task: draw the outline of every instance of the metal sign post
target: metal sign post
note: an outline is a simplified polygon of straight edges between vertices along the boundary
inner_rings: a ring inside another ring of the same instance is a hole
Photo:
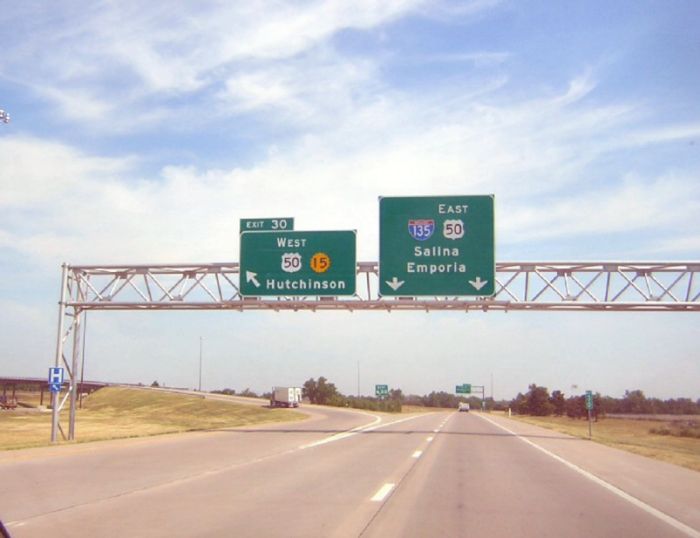
[[[64,320],[66,316],[66,296],[69,292],[68,287],[68,269],[66,264],[62,264],[62,269],[61,288],[59,304],[59,311],[58,330],[56,348],[55,365],[52,370],[61,370],[60,366],[63,358],[63,343],[67,335],[64,335]],[[57,435],[60,427],[59,420],[59,415],[58,396],[60,389],[60,385],[58,390],[51,390],[52,421],[51,440],[52,443],[57,442]],[[61,383],[64,377],[61,374]]]
[[[464,383],[461,385],[456,385],[455,392],[458,394],[471,394],[474,392],[481,394],[481,406],[483,412],[486,408],[485,401],[485,385],[476,385]]]
[[[589,435],[589,439],[593,438],[592,437],[592,412],[594,407],[593,396],[592,391],[588,390],[585,394],[585,403],[587,411],[588,417]]]

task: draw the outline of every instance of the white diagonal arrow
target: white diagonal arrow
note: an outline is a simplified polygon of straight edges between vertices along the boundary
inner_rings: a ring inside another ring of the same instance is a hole
[[[256,287],[260,287],[260,283],[259,282],[256,278],[257,277],[257,273],[249,271],[246,271],[246,281],[249,283],[253,283]]]
[[[477,291],[484,287],[488,282],[489,281],[485,280],[482,281],[480,277],[478,275],[474,281],[470,280],[469,282]]]
[[[392,280],[390,281],[385,281],[387,285],[393,289],[395,291],[399,289],[405,282],[406,281],[399,281],[398,278],[394,276]]]

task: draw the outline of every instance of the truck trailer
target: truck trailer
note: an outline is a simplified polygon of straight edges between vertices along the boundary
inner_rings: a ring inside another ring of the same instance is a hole
[[[301,404],[302,396],[302,389],[299,387],[273,387],[270,402],[270,407],[297,407]]]

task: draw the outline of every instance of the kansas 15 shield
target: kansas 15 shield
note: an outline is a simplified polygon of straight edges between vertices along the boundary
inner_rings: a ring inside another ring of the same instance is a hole
[[[435,230],[435,222],[431,219],[413,219],[408,221],[408,227],[409,233],[415,240],[424,241],[430,238],[433,234]]]

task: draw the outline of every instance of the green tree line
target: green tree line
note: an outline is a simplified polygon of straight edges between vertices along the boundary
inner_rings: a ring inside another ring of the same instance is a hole
[[[473,409],[480,409],[482,405],[481,399],[474,396],[458,396],[442,391],[434,391],[427,395],[404,395],[401,389],[391,389],[387,398],[346,396],[340,393],[334,384],[329,382],[325,377],[321,376],[316,380],[311,378],[303,384],[303,396],[313,403],[335,406],[391,412],[400,412],[403,405],[408,405],[425,407],[456,408],[460,402],[468,402]],[[493,408],[491,399],[486,399],[487,408]],[[506,407],[507,402],[503,402],[502,407]]]
[[[303,397],[308,398],[311,403],[341,407],[350,407],[360,409],[391,412],[401,412],[402,406],[402,394],[400,389],[391,390],[388,398],[382,399],[366,397],[345,396],[339,392],[334,383],[329,382],[325,377],[321,376],[316,380],[311,378],[305,382],[302,388],[302,393]]]
[[[626,390],[623,398],[615,398],[597,393],[593,394],[593,414],[595,418],[609,414],[652,414],[693,415],[700,414],[700,400],[694,401],[688,398],[680,398],[663,400],[656,398],[647,398],[641,390]],[[568,416],[572,418],[580,418],[587,417],[587,412],[584,395],[572,395],[567,398],[561,390],[555,390],[550,394],[546,387],[539,386],[532,383],[525,394],[519,393],[510,403],[510,407],[515,413],[538,416]]]

